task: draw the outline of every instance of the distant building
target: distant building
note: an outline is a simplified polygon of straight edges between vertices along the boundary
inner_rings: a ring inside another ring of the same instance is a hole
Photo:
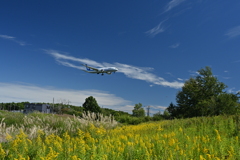
[[[51,111],[51,106],[48,104],[33,103],[26,103],[25,106],[24,113],[28,113],[32,112],[37,111],[44,113],[50,113]]]

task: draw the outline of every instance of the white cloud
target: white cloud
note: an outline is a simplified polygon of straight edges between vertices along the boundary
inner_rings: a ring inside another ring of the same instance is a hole
[[[159,106],[151,105],[150,106],[149,112],[152,117],[154,113],[155,114],[159,112],[159,110],[162,114],[167,107],[163,106]],[[145,109],[145,113],[147,114],[147,109],[146,108],[148,107],[143,108]]]
[[[171,45],[170,48],[176,48],[180,46],[180,43],[178,43]]]
[[[157,110],[164,110],[168,107],[162,106],[151,106],[150,108]]]
[[[119,63],[109,64],[111,63],[99,63],[95,61],[89,59],[85,59],[77,58],[72,56],[61,54],[60,52],[52,50],[45,50],[48,54],[52,55],[56,60],[60,64],[65,66],[74,68],[79,69],[85,69],[82,66],[73,64],[75,62],[83,63],[84,64],[88,64],[89,66],[98,67],[116,66],[119,70],[117,71],[124,74],[128,77],[134,79],[142,80],[156,85],[159,85],[167,87],[175,88],[177,89],[182,87],[184,83],[176,81],[172,82],[169,82],[164,79],[161,77],[159,77],[149,72],[153,68],[148,68],[138,67],[131,65]]]
[[[28,45],[24,42],[22,41],[21,41],[14,41],[17,43],[22,46]]]
[[[151,29],[146,32],[145,33],[149,36],[153,37],[160,33],[165,31],[165,28],[163,26],[163,22],[166,21],[165,19],[164,21],[160,22],[157,26]]]
[[[169,11],[175,7],[179,5],[186,0],[171,0],[165,7],[165,8],[164,12],[168,12]]]
[[[238,27],[235,27],[231,29],[228,30],[225,35],[229,37],[229,38],[233,38],[239,36],[240,36],[240,26],[236,26]]]
[[[119,111],[124,111],[130,113],[128,114],[132,114],[132,110],[134,109],[134,105],[124,105],[126,106],[122,106],[115,108],[113,108],[114,110]]]
[[[16,40],[16,38],[11,36],[5,35],[0,35],[0,39],[1,38],[13,41],[17,43],[22,46],[28,45],[26,43],[22,41]]]
[[[184,80],[180,78],[176,78],[180,81],[182,81]]]
[[[227,92],[230,93],[237,93],[237,90],[236,92],[234,87],[232,88],[227,89]]]
[[[171,73],[169,72],[168,72],[165,73],[173,77],[175,76]]]
[[[113,94],[108,93],[108,92],[96,90],[73,90],[59,89],[47,87],[42,87],[31,85],[26,84],[22,84],[2,83],[0,81],[0,98],[1,102],[22,102],[26,101],[33,102],[39,102],[52,103],[54,97],[55,103],[59,103],[64,100],[67,101],[69,100],[71,105],[82,106],[82,105],[87,97],[92,96],[96,99],[100,107],[108,108],[116,110],[129,111],[133,110],[133,106],[129,105],[131,102],[120,97],[118,97]]]
[[[10,40],[15,39],[15,37],[4,35],[0,35],[0,37],[6,39]]]
[[[187,72],[189,72],[191,76],[195,76],[199,75],[199,72],[198,71],[194,71],[190,70]]]
[[[231,77],[221,77],[224,79],[231,79]]]
[[[72,67],[78,69],[84,69],[84,67],[74,65],[70,63],[66,62],[66,60],[68,60],[78,62],[82,64],[86,64],[91,65],[97,67],[104,67],[104,65],[102,65],[102,64],[92,60],[88,59],[85,58],[85,59],[78,58],[67,55],[62,54],[58,51],[52,50],[43,50],[47,53],[53,56],[56,60],[56,61],[65,66]]]

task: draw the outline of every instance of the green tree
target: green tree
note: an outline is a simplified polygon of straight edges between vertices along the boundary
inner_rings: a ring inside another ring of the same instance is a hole
[[[84,111],[88,111],[97,113],[101,113],[101,109],[98,104],[95,98],[91,96],[87,98],[86,97],[84,104],[83,105]]]
[[[170,119],[170,114],[166,108],[163,113],[163,118],[166,119]]]
[[[220,95],[217,98],[217,107],[216,112],[218,113],[214,113],[217,115],[222,114],[230,114],[228,115],[235,114],[237,111],[239,106],[238,103],[238,99],[237,95],[230,93],[224,93]]]
[[[182,113],[181,112],[180,107],[179,107],[175,105],[171,102],[170,104],[166,109],[169,114],[169,118],[171,119],[176,118],[181,118],[182,117]]]
[[[227,106],[232,108],[236,107],[237,97],[232,94],[225,93],[223,90],[227,87],[224,83],[218,81],[218,80],[212,73],[211,68],[207,66],[207,67],[204,68],[199,70],[198,73],[199,75],[194,78],[191,77],[188,81],[186,81],[181,91],[179,91],[176,98],[177,104],[177,108],[174,110],[179,112],[178,117],[180,113],[183,117],[190,117],[210,115],[215,115],[222,114],[226,111],[226,107],[223,107],[223,102],[226,102]],[[224,101],[228,99],[228,102]]]
[[[160,111],[158,112],[154,114],[153,113],[153,118],[151,118],[155,121],[159,121],[164,119],[163,116]]]
[[[142,104],[140,103],[136,104],[135,105],[135,106],[133,110],[132,111],[133,114],[132,115],[136,117],[144,117],[145,115],[145,111],[142,107]]]

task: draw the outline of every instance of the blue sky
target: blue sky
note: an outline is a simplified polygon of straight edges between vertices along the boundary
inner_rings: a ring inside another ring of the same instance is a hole
[[[19,102],[23,101],[36,102],[52,102],[53,96],[56,103],[69,101],[73,105],[81,106],[88,96],[94,96],[101,107],[131,112],[136,103],[142,103],[144,107],[150,105],[151,114],[164,110],[171,102],[175,103],[176,94],[180,90],[186,80],[196,75],[196,71],[210,65],[215,76],[228,86],[227,91],[234,93],[240,90],[239,78],[240,46],[240,2],[236,0],[229,1],[223,0],[216,1],[208,0],[144,0],[134,1],[118,0],[112,1],[108,0],[102,1],[95,0],[83,1],[65,1],[61,0],[55,1],[38,0],[32,1],[2,0],[0,4],[0,18],[1,22],[0,29],[0,102]],[[120,70],[116,74],[106,75],[89,74],[80,70],[85,68],[80,64],[87,64],[93,67],[115,66]]]

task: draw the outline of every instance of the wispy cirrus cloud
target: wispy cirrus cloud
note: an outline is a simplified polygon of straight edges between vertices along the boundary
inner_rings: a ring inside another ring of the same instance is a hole
[[[61,53],[61,52],[53,50],[46,50],[44,51],[54,57],[56,61],[60,64],[65,66],[74,68],[79,69],[84,69],[84,67],[79,65],[79,63],[87,64],[94,67],[101,67],[114,66],[118,68],[119,70],[117,71],[124,74],[128,77],[134,79],[142,80],[156,85],[159,85],[167,87],[175,88],[177,89],[182,87],[184,83],[177,81],[170,82],[161,77],[159,77],[156,75],[149,72],[153,69],[151,68],[143,67],[139,67],[131,65],[119,63],[114,63],[112,64],[104,62],[105,63],[99,63],[95,61],[88,59],[84,59],[78,58],[64,54]],[[76,63],[77,61],[77,64],[73,64]]]
[[[6,39],[11,40],[15,39],[15,37],[4,35],[0,35],[0,37]]]
[[[225,35],[229,37],[229,38],[233,38],[239,36],[240,36],[240,26],[239,26],[232,28],[227,31]]]
[[[65,100],[68,101],[69,99],[71,105],[82,106],[82,105],[87,97],[92,96],[96,99],[98,103],[101,107],[115,109],[113,110],[117,110],[121,109],[122,110],[130,113],[134,106],[130,104],[132,103],[131,102],[115,95],[104,91],[96,90],[75,90],[59,89],[48,87],[41,87],[33,85],[25,84],[2,83],[0,81],[0,91],[1,89],[0,96],[1,102],[22,102],[26,101],[33,102],[39,102],[52,103],[53,97],[55,101],[55,103],[60,103]]]
[[[181,78],[176,78],[180,81],[183,81],[183,79]]]
[[[221,77],[224,79],[231,79],[231,77]]]
[[[85,58],[85,59],[73,57],[74,56],[67,55],[55,50],[44,50],[45,52],[54,57],[56,61],[65,66],[72,67],[78,69],[83,69],[84,67],[71,64],[73,63],[68,63],[67,60],[77,62],[84,64],[88,64],[92,65],[96,67],[104,67],[104,65],[102,65],[102,64],[92,60]]]
[[[165,31],[165,27],[163,27],[163,24],[166,20],[163,21],[158,24],[158,25],[151,29],[145,32],[148,36],[153,37],[160,33],[161,33]]]
[[[178,48],[180,45],[180,43],[175,43],[177,44],[174,44],[168,47],[173,48]]]
[[[175,7],[179,5],[186,0],[171,0],[165,7],[165,8],[164,12],[168,12],[169,11]]]
[[[154,110],[164,110],[168,107],[164,106],[159,106],[151,105],[150,108]]]
[[[154,105],[150,105],[150,107],[149,111],[150,115],[152,115],[160,112],[163,113],[165,109],[166,111],[167,107],[163,106]],[[146,111],[145,112],[147,115],[147,108],[146,110],[147,106],[146,105],[146,109],[145,107]]]
[[[24,42],[19,40],[18,40],[14,37],[6,35],[0,35],[0,39],[1,38],[15,42],[22,46],[28,45]]]
[[[231,93],[236,94],[240,92],[238,89],[237,91],[235,87],[232,88],[228,88],[227,91],[229,93]]]

